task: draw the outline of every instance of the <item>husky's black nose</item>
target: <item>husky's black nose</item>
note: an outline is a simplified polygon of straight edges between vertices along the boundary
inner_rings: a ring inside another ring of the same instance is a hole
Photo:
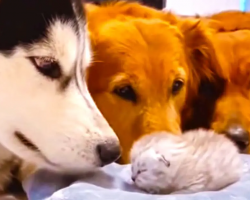
[[[250,137],[249,136],[249,132],[242,127],[243,126],[237,125],[233,125],[229,127],[228,127],[226,131],[224,131],[229,138],[236,144],[241,152],[246,152],[244,151],[248,148],[249,144]]]
[[[97,145],[97,152],[102,163],[102,166],[109,164],[115,161],[119,158],[121,154],[121,150],[119,144],[118,144],[115,142],[112,142],[108,143],[104,143]]]

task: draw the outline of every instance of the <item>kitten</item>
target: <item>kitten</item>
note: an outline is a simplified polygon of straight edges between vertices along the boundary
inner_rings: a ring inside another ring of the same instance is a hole
[[[236,147],[233,142],[232,142],[223,135],[219,135],[211,131],[207,131],[200,129],[187,132],[185,134],[177,136],[164,132],[147,135],[135,142],[131,151],[132,175],[132,179],[137,187],[149,193],[166,194],[183,194],[194,193],[202,191],[214,191],[219,190],[239,180],[243,172],[243,163]]]

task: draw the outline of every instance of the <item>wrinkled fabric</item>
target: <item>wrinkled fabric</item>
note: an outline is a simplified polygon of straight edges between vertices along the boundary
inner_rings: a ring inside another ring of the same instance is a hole
[[[163,10],[168,10],[180,15],[186,15],[190,16],[201,15],[209,15],[223,11],[230,10],[236,10],[247,11],[248,7],[247,2],[245,3],[244,1],[249,1],[247,0],[211,0],[207,1],[203,0],[184,0],[186,1],[180,0],[166,0],[166,8]]]
[[[131,176],[130,165],[120,165],[113,163],[90,175],[86,176],[77,182],[74,176],[68,177],[42,170],[33,175],[24,184],[25,189],[28,194],[30,200],[84,200],[127,200],[131,199],[142,200],[212,200],[250,200],[250,155],[241,155],[244,162],[244,174],[240,181],[225,188],[220,191],[214,192],[203,192],[187,195],[153,195],[147,194],[141,191],[134,186],[131,180]]]

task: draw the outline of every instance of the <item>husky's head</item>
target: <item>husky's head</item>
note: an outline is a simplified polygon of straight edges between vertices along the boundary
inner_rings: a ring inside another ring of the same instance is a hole
[[[91,60],[91,54],[84,18],[84,14],[80,0],[0,0],[0,7],[0,122],[0,143],[9,150],[23,159],[34,162],[40,166],[50,167],[61,170],[77,171],[105,165],[117,159],[120,155],[119,144],[117,137],[97,108],[89,94],[86,83],[82,78]]]

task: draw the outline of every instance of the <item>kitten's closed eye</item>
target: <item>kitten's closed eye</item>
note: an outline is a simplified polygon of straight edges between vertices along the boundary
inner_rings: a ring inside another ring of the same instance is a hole
[[[146,169],[141,169],[143,170],[138,170],[137,174],[140,174],[147,171]]]
[[[136,174],[132,176],[132,180],[135,182],[137,176],[142,173],[147,171],[147,169],[142,169],[144,170],[138,170]]]

